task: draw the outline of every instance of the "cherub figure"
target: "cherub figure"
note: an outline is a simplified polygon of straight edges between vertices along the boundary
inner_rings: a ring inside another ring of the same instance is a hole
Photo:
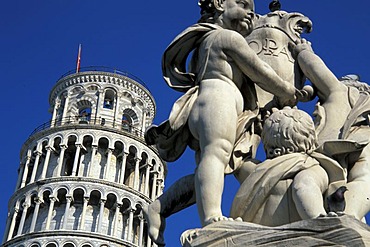
[[[244,131],[245,121],[242,128],[238,128],[241,117],[247,122],[256,117],[258,113],[258,108],[253,81],[263,89],[275,95],[281,105],[292,105],[296,103],[296,90],[294,86],[280,78],[271,67],[260,59],[247,43],[244,37],[252,31],[254,15],[254,0],[201,0],[202,16],[199,23],[188,28],[173,41],[164,53],[163,62],[163,69],[164,77],[170,86],[180,91],[187,93],[174,104],[169,120],[161,125],[148,130],[146,139],[149,144],[156,144],[163,159],[170,161],[177,160],[188,144],[196,153],[195,187],[196,201],[202,226],[221,220],[226,220],[221,211],[221,201],[224,183],[225,166],[229,165],[234,146],[239,136]],[[185,73],[186,59],[193,50],[190,73]]]
[[[323,196],[331,185],[335,190],[346,183],[345,171],[337,161],[329,157],[330,153],[325,148],[317,146],[317,142],[314,123],[310,115],[302,110],[287,108],[280,110],[275,110],[265,121],[262,133],[262,137],[267,159],[259,164],[255,168],[245,179],[235,197],[231,211],[231,217],[240,217],[245,221],[271,226],[286,224],[295,221],[325,216],[330,212],[326,212]],[[357,149],[353,143],[346,143],[346,148],[339,152],[345,156]]]
[[[368,84],[359,82],[359,77],[351,75],[338,79],[324,63],[321,58],[314,53],[309,42],[305,40],[298,40],[293,47],[293,53],[297,58],[299,65],[303,72],[310,80],[317,91],[319,99],[315,113],[316,115],[315,123],[317,127],[318,139],[319,143],[323,143],[329,140],[341,139],[354,141],[365,144],[365,148],[349,157],[344,164],[345,169],[348,173],[347,191],[345,195],[346,201],[346,206],[345,213],[353,215],[360,220],[370,211],[370,189],[369,185],[370,181],[370,145],[366,144],[370,142],[370,87]]]

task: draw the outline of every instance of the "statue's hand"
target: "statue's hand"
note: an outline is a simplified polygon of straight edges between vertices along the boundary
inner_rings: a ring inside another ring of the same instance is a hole
[[[287,92],[290,92],[284,97],[276,97],[277,103],[280,108],[282,108],[286,106],[291,106],[291,107],[295,106],[298,102],[297,91],[298,91],[293,85],[287,84],[291,86],[287,88]]]
[[[296,89],[296,96],[298,99],[298,101],[305,102],[307,102],[313,100],[315,98],[316,94],[312,86],[306,85],[300,90]]]
[[[292,42],[289,43],[289,48],[291,52],[294,59],[297,59],[298,54],[304,50],[307,50],[313,52],[312,45],[311,47],[311,42],[307,41],[307,40],[302,38],[295,41],[294,43]]]

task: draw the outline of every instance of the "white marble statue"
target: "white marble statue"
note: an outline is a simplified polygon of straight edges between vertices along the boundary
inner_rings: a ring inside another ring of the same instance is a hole
[[[267,159],[256,166],[245,179],[235,197],[231,211],[231,217],[241,217],[244,221],[256,223],[268,226],[276,226],[300,220],[316,218],[320,216],[343,214],[342,209],[338,212],[330,212],[326,210],[326,202],[322,199],[326,192],[330,195],[342,186],[346,186],[346,174],[340,162],[330,157],[333,153],[330,147],[337,146],[342,148],[336,153],[347,157],[361,149],[356,142],[339,141],[327,142],[318,147],[313,119],[306,113],[297,109],[285,108],[275,112],[265,120],[262,136]]]
[[[335,212],[341,214],[346,214],[354,216],[360,220],[370,211],[369,202],[370,195],[368,187],[370,181],[369,170],[369,116],[370,110],[369,85],[359,82],[356,76],[346,76],[339,81],[318,56],[313,53],[310,43],[304,40],[297,40],[295,45],[292,45],[293,57],[297,59],[300,67],[316,88],[319,99],[315,113],[315,124],[318,137],[317,141],[319,146],[314,152],[304,152],[318,161],[319,166],[314,166],[300,170],[295,160],[288,160],[293,157],[302,156],[302,154],[293,154],[289,157],[283,155],[278,159],[267,160],[261,163],[246,179],[235,198],[231,213],[231,217],[241,217],[246,221],[272,226],[279,225],[302,219],[314,218],[329,213],[334,207],[327,204],[321,199],[338,191],[341,196],[345,193],[341,207],[344,212]],[[306,139],[298,137],[297,133],[308,128],[295,128],[295,130],[281,127],[282,121],[275,119],[267,119],[263,128],[271,127],[268,135],[264,132],[264,143],[268,158],[292,152],[297,151],[292,144],[301,141],[309,141],[309,136],[313,137],[313,133],[303,135]],[[294,124],[284,124],[292,129]],[[275,128],[269,122],[275,122]],[[273,143],[273,148],[269,147],[269,143]],[[279,135],[279,128],[283,129]],[[289,136],[289,132],[296,136]],[[286,143],[285,138],[290,140]],[[292,174],[290,168],[294,170]],[[287,189],[291,186],[291,190]]]
[[[325,215],[350,214],[361,220],[370,209],[370,189],[360,189],[370,182],[369,155],[369,118],[370,106],[368,94],[342,84],[313,52],[309,43],[299,37],[303,26],[310,29],[310,20],[298,13],[274,12],[262,17],[255,15],[253,0],[200,0],[202,15],[198,23],[188,28],[175,38],[163,54],[162,67],[164,77],[168,85],[174,89],[185,93],[174,105],[168,120],[158,126],[150,127],[145,137],[148,144],[156,145],[162,158],[167,161],[175,161],[181,156],[187,146],[195,150],[196,173],[181,178],[162,195],[142,210],[148,223],[150,237],[159,246],[164,245],[163,233],[165,226],[165,218],[193,204],[197,204],[200,220],[203,227],[215,222],[239,219],[267,226],[275,226]],[[294,106],[297,99],[312,98],[314,89],[305,86],[306,91],[301,91],[304,78],[297,65],[315,86],[320,100],[317,112],[316,130],[309,115],[296,109],[287,108],[274,112],[265,124],[263,137],[268,159],[262,162],[255,160],[255,153],[260,140],[261,113],[274,106]],[[232,173],[242,185],[232,205],[231,218],[223,216],[221,209],[221,200],[224,183],[224,174]],[[329,195],[342,195],[347,187],[345,195],[347,206],[336,207],[324,199]],[[255,18],[260,20],[257,32],[252,31]],[[189,70],[186,69],[188,57],[192,53]],[[297,40],[288,50],[288,42]],[[343,108],[343,112],[338,115],[337,108]],[[281,33],[280,27],[287,31]]]
[[[359,82],[357,76],[348,76],[344,77],[340,80],[332,73],[324,63],[313,51],[309,42],[305,40],[298,40],[293,50],[294,56],[296,56],[300,67],[316,88],[319,99],[317,106],[315,123],[317,127],[318,139],[319,143],[323,143],[329,140],[344,139],[366,144],[370,142],[370,85]],[[345,195],[347,205],[345,211],[346,214],[353,215],[358,219],[362,219],[370,210],[370,145],[367,145],[362,151],[354,154],[348,158],[344,165],[344,168],[348,174],[347,178],[348,180],[347,185],[348,191]]]
[[[175,39],[166,50],[163,59],[163,68],[164,76],[169,85],[175,89],[187,92],[174,105],[168,122],[156,128],[152,128],[148,136],[156,136],[153,142],[158,144],[158,148],[163,158],[171,161],[181,155],[183,148],[176,154],[162,152],[169,146],[178,146],[180,137],[184,147],[188,144],[196,153],[195,187],[196,193],[196,201],[201,222],[203,226],[216,221],[226,220],[221,211],[221,201],[225,168],[229,163],[237,138],[244,129],[238,127],[241,118],[247,121],[256,117],[258,110],[255,93],[254,85],[247,77],[257,84],[263,89],[277,96],[280,105],[292,105],[296,103],[296,89],[292,84],[282,80],[269,65],[262,61],[249,46],[244,37],[252,31],[254,15],[254,2],[250,0],[205,0],[200,2],[203,13],[200,23],[188,28]],[[185,66],[187,55],[194,50],[190,73],[186,74]],[[168,136],[167,127],[172,131],[177,131],[181,129],[181,136],[174,141],[174,135]]]

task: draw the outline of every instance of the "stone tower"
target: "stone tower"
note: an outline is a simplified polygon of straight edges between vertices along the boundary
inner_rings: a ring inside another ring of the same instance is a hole
[[[51,91],[49,98],[52,120],[37,128],[23,145],[20,154],[21,159],[16,190],[9,202],[9,212],[2,247],[95,247],[154,246],[148,238],[146,224],[142,216],[141,208],[161,194],[164,187],[164,178],[166,174],[166,164],[162,161],[154,148],[146,145],[143,136],[145,129],[152,123],[156,109],[155,102],[149,91],[139,79],[129,74],[105,68],[90,68],[76,73],[68,73],[60,78]]]

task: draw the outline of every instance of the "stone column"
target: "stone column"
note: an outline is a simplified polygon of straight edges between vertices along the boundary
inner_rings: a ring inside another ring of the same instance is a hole
[[[18,229],[17,236],[21,235],[22,234],[25,221],[27,214],[28,209],[30,205],[29,204],[25,202],[24,204],[23,202],[22,208],[23,206],[22,214],[20,222]]]
[[[133,223],[134,211],[135,211],[134,209],[130,209],[129,212],[129,216],[128,231],[127,238],[129,242],[132,242],[133,240],[132,231],[133,233]]]
[[[67,229],[69,215],[70,207],[72,201],[72,197],[70,196],[66,196],[66,204],[64,216],[62,229]]]
[[[114,222],[112,235],[113,237],[117,237],[118,223],[119,216],[120,212],[120,209],[122,205],[118,203],[115,204],[115,209]]]
[[[30,183],[33,183],[35,180],[36,175],[38,167],[38,165],[40,158],[42,154],[43,153],[39,151],[35,151],[36,155],[35,161],[34,162],[33,169],[30,181]]]
[[[109,148],[108,149],[107,162],[106,162],[104,174],[104,179],[108,180],[110,179],[108,179],[110,166],[112,154],[113,153],[113,149]]]
[[[63,168],[64,155],[67,148],[68,148],[67,145],[63,144],[60,145],[61,149],[59,156],[57,168],[57,175],[55,176],[59,177],[61,176],[62,166]]]
[[[19,212],[19,208],[16,206],[14,209],[12,219],[11,217],[11,222],[9,228],[8,235],[7,233],[6,241],[10,240],[12,238],[14,231],[16,220],[17,216]],[[4,234],[4,239],[6,235],[6,231]],[[5,242],[4,240],[3,242]]]
[[[94,161],[95,157],[98,147],[94,145],[93,144],[92,149],[91,158],[87,173],[87,176],[90,177],[91,177],[91,169],[94,164]]]
[[[81,219],[79,227],[79,230],[84,230],[85,226],[85,221],[87,208],[89,200],[89,197],[84,197],[84,202],[82,212]]]
[[[143,240],[144,224],[144,219],[143,215],[140,214],[139,217],[140,222],[139,233],[138,246],[141,247],[143,246]]]
[[[157,185],[156,198],[160,196],[162,194],[163,188],[163,180],[164,179],[160,178],[158,179],[157,180]]]
[[[149,197],[149,186],[150,170],[150,166],[148,163],[146,167],[145,181],[144,194]]]
[[[65,101],[63,111],[61,125],[63,125],[65,123],[66,119],[67,111],[69,103],[69,91],[65,97]]]
[[[58,199],[53,196],[48,197],[50,198],[50,202],[49,206],[47,219],[45,227],[46,232],[48,229],[49,231],[52,216],[53,208],[54,210],[54,205],[57,200]]]
[[[135,159],[135,164],[134,179],[134,184],[133,188],[136,190],[138,190],[139,184],[139,165],[140,159],[138,158]]]
[[[77,169],[80,157],[81,144],[75,144],[76,146],[76,151],[74,159],[73,167],[72,172],[72,176],[77,176]]]
[[[101,233],[101,229],[104,215],[104,209],[105,201],[107,200],[101,199],[100,203],[100,207],[99,216],[98,223],[97,232],[100,233]]]
[[[35,201],[35,207],[33,215],[31,224],[30,229],[30,233],[34,232],[35,227],[37,222],[37,219],[39,211],[40,205],[43,201],[40,198],[36,197],[34,203]]]
[[[146,124],[145,124],[146,122],[146,118],[148,110],[147,109],[143,109],[142,118],[142,128],[141,130],[142,132],[141,135],[142,133],[141,137],[145,132],[146,128]]]
[[[156,196],[157,186],[157,178],[158,174],[157,172],[153,172],[153,184],[152,182],[153,187],[152,185],[151,198],[153,200],[155,200]]]
[[[25,186],[29,170],[29,166],[31,158],[31,156],[27,155],[27,159],[25,164],[23,174],[21,183],[20,188],[23,188]]]
[[[53,110],[52,118],[51,123],[51,127],[54,127],[56,124],[56,120],[57,112],[60,106],[60,101],[58,97],[57,97],[55,101],[54,107]]]
[[[128,153],[127,152],[123,152],[122,160],[121,169],[120,179],[119,183],[122,184],[124,184],[124,180],[126,167],[126,162]]]
[[[113,122],[114,126],[112,127],[119,128],[121,125],[121,117],[119,115],[119,106],[120,108],[119,100],[117,100],[121,97],[118,97],[118,93],[117,92],[115,99],[115,106],[114,104],[115,109],[114,118],[113,117],[114,124]]]
[[[102,107],[103,102],[104,98],[104,91],[103,89],[99,89],[98,92],[98,98],[96,112],[95,118],[95,122],[96,124],[96,120],[97,120],[100,113],[100,110]]]
[[[149,236],[148,234],[147,239],[147,243],[146,247],[152,247],[152,242],[150,237]]]
[[[40,179],[44,179],[46,176],[46,174],[49,163],[51,152],[53,149],[52,147],[48,145],[47,147],[46,145],[46,149],[47,151],[43,166],[43,168]]]
[[[23,175],[24,173],[25,167],[25,163],[21,162],[20,164],[20,168],[18,173],[18,177],[16,185],[15,191],[17,191],[21,184]]]
[[[12,217],[13,219],[12,215],[14,214],[14,208],[11,208],[10,212],[9,210],[7,214],[6,226],[4,231],[3,238],[1,243],[5,243],[3,242],[7,241],[8,234],[10,229],[10,226],[12,222]]]

